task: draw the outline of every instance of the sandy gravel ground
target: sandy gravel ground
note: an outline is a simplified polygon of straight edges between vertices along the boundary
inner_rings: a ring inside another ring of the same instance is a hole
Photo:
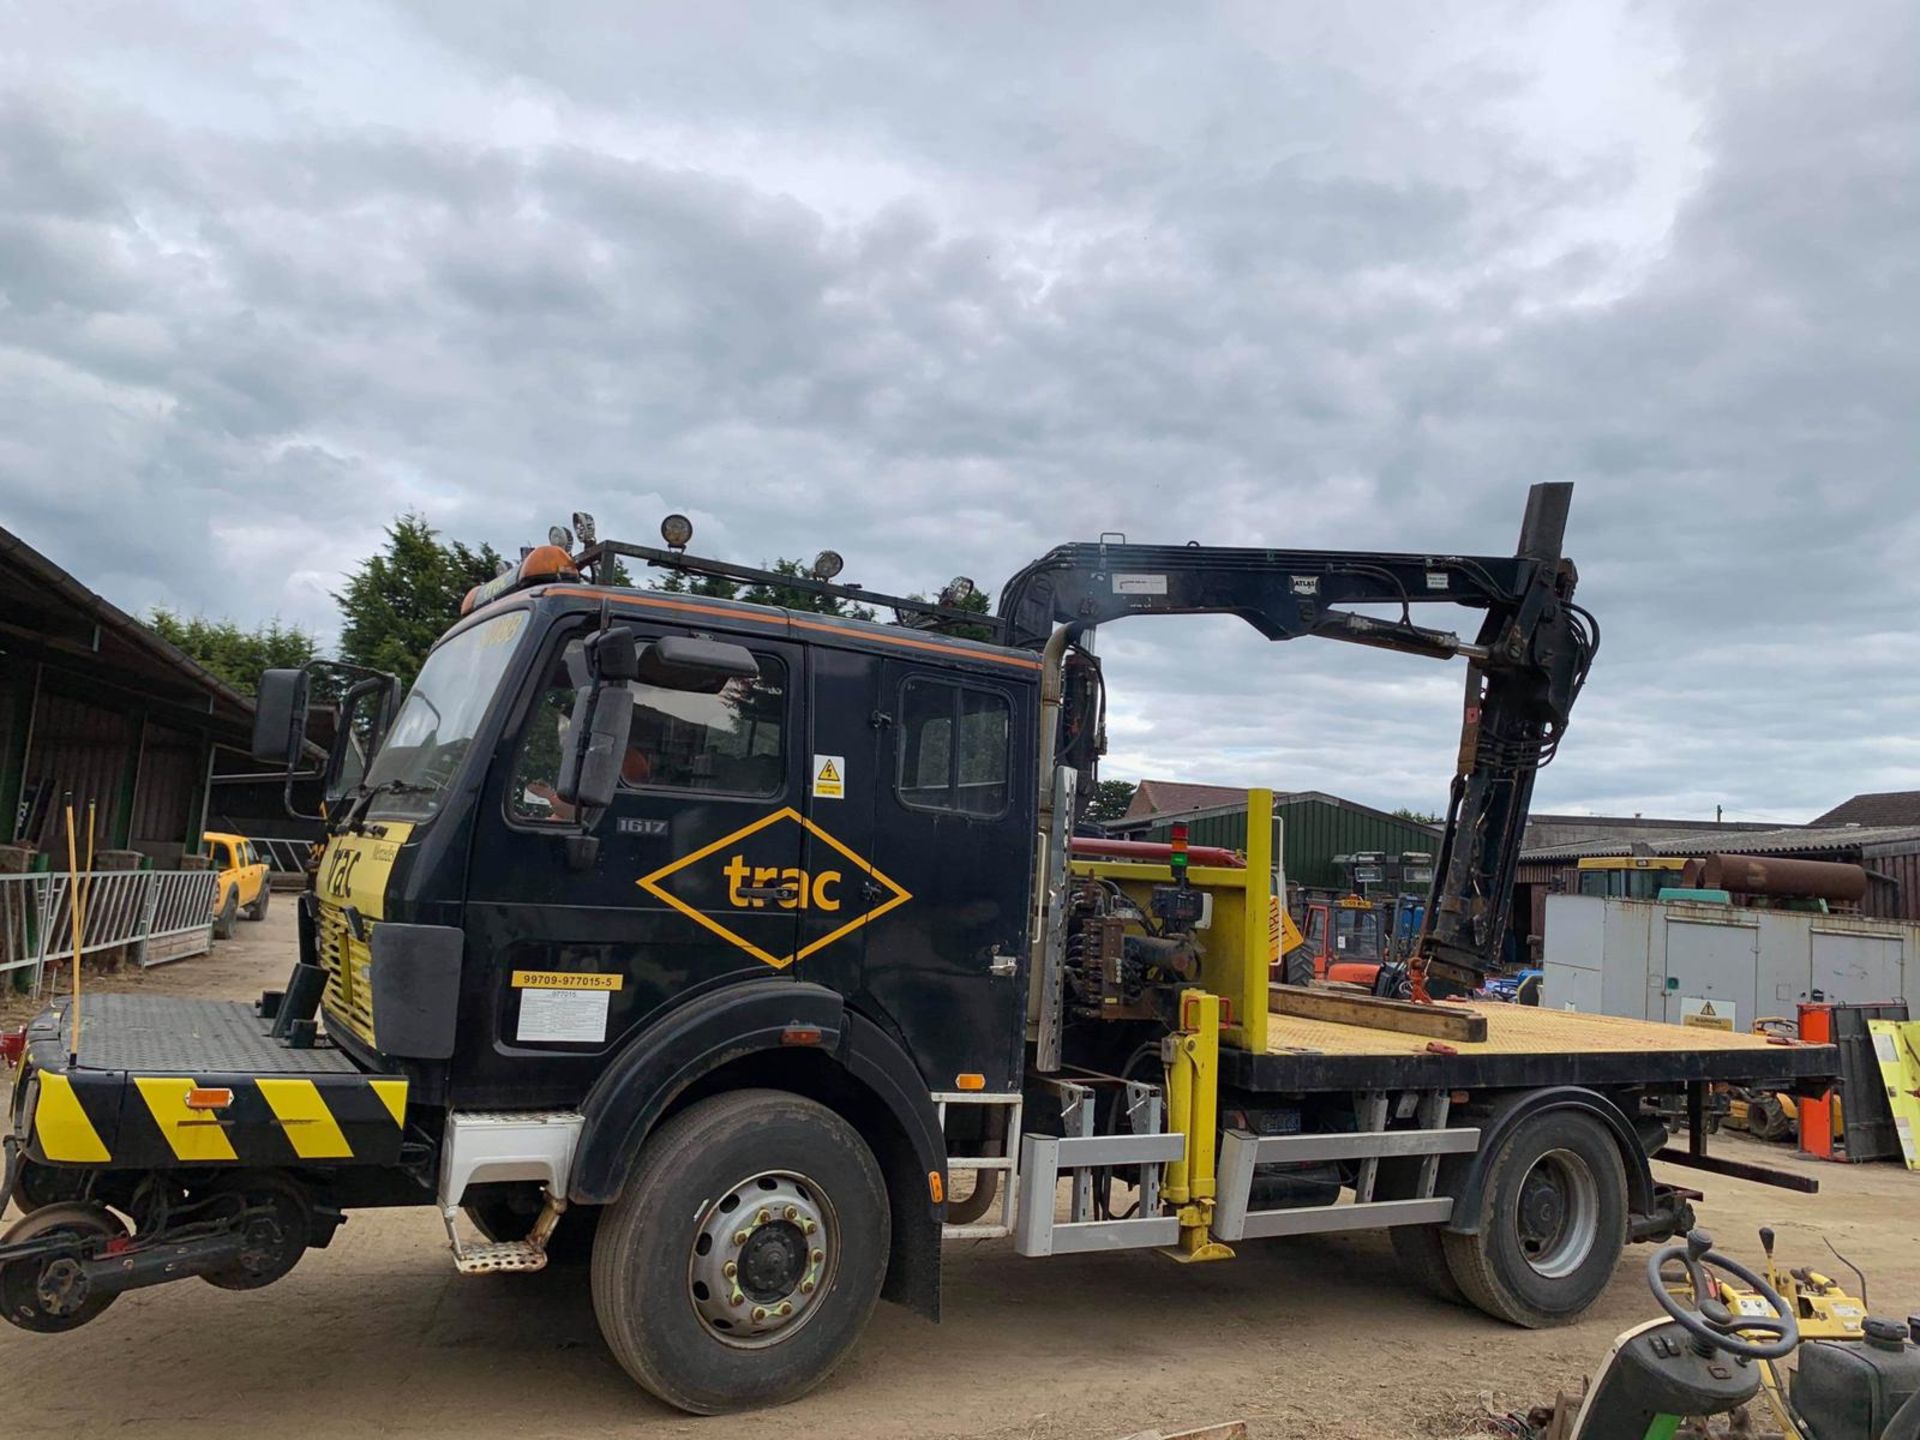
[[[1244,1417],[1258,1440],[1439,1437],[1471,1433],[1475,1415],[1536,1403],[1577,1382],[1618,1331],[1653,1313],[1640,1276],[1646,1250],[1630,1248],[1611,1292],[1576,1327],[1524,1332],[1428,1299],[1401,1282],[1384,1236],[1336,1236],[1249,1244],[1235,1263],[1185,1268],[1151,1253],[1029,1262],[998,1241],[948,1252],[945,1322],[937,1327],[885,1305],[851,1360],[824,1388],[792,1407],[752,1420],[694,1420],[660,1407],[632,1386],[602,1348],[579,1269],[466,1280],[454,1274],[435,1215],[424,1210],[355,1214],[329,1250],[308,1255],[288,1279],[260,1293],[228,1293],[191,1281],[127,1295],[97,1323],[68,1337],[39,1337],[0,1326],[0,1404],[11,1432],[45,1438],[137,1434],[150,1440],[394,1436],[486,1440],[766,1433],[862,1440],[980,1436],[1067,1440]],[[1775,1225],[1783,1258],[1825,1264],[1824,1234],[1869,1271],[1875,1311],[1899,1317],[1920,1309],[1920,1177],[1891,1164],[1848,1167],[1798,1161],[1785,1149],[1725,1139],[1721,1151],[1818,1175],[1818,1197],[1706,1177],[1702,1219],[1726,1246],[1757,1262],[1756,1226]],[[280,897],[269,919],[201,958],[99,984],[154,993],[246,998],[283,979],[293,951],[293,906]]]

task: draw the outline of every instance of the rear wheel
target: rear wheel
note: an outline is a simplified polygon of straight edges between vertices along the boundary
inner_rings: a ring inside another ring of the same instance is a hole
[[[226,891],[213,925],[213,938],[221,940],[232,939],[237,929],[238,912],[239,908],[237,887],[232,887]]]
[[[263,878],[257,898],[244,910],[244,918],[255,922],[264,920],[268,912],[270,893],[270,885]]]
[[[669,1121],[648,1141],[622,1196],[603,1214],[593,1250],[592,1293],[601,1330],[617,1360],[639,1383],[664,1401],[693,1413],[716,1413],[783,1403],[815,1387],[846,1356],[867,1322],[885,1275],[890,1243],[890,1213],[882,1174],[866,1144],[844,1119],[815,1102],[780,1091],[749,1090],[703,1100]]]
[[[1302,945],[1284,959],[1284,983],[1291,985],[1305,987],[1311,984],[1315,976],[1313,958]]]
[[[1487,1313],[1531,1329],[1570,1323],[1587,1309],[1609,1284],[1625,1242],[1627,1223],[1626,1174],[1611,1134],[1595,1117],[1575,1111],[1555,1109],[1523,1119],[1506,1135],[1490,1164],[1480,1199],[1477,1234],[1441,1233],[1449,1268],[1468,1301]]]
[[[1467,1301],[1447,1262],[1440,1225],[1411,1225],[1391,1227],[1389,1234],[1395,1256],[1406,1276],[1435,1297],[1456,1305]],[[1380,1161],[1376,1179],[1375,1196],[1376,1200],[1416,1199],[1421,1157],[1391,1157]]]

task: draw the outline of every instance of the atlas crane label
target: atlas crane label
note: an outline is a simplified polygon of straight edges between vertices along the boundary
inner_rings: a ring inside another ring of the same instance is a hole
[[[1114,594],[1155,595],[1166,595],[1168,591],[1167,577],[1163,574],[1116,574],[1112,578]]]
[[[906,889],[816,823],[786,806],[638,879],[636,884],[709,932],[777,970],[820,951],[913,898]],[[778,913],[784,910],[824,915],[834,928],[783,955],[757,944],[729,923],[731,916]],[[797,865],[786,826],[795,826],[820,844],[807,847],[806,866]]]

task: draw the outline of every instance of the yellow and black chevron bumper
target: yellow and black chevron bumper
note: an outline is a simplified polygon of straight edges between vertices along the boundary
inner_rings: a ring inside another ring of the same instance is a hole
[[[14,1133],[30,1159],[49,1164],[131,1169],[163,1169],[203,1165],[255,1167],[392,1164],[399,1159],[409,1089],[405,1077],[366,1074],[336,1049],[289,1050],[270,1039],[247,1005],[102,995],[86,1001],[78,1064],[69,1059],[71,1027],[62,1011],[48,1011],[29,1031],[29,1066],[21,1078],[13,1113]]]

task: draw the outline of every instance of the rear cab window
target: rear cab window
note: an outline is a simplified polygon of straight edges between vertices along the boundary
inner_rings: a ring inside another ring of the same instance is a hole
[[[916,676],[903,681],[899,705],[901,735],[895,788],[902,803],[914,809],[946,811],[981,817],[996,817],[1006,813],[1009,797],[1011,718],[1011,701],[1005,692],[978,684]]]

